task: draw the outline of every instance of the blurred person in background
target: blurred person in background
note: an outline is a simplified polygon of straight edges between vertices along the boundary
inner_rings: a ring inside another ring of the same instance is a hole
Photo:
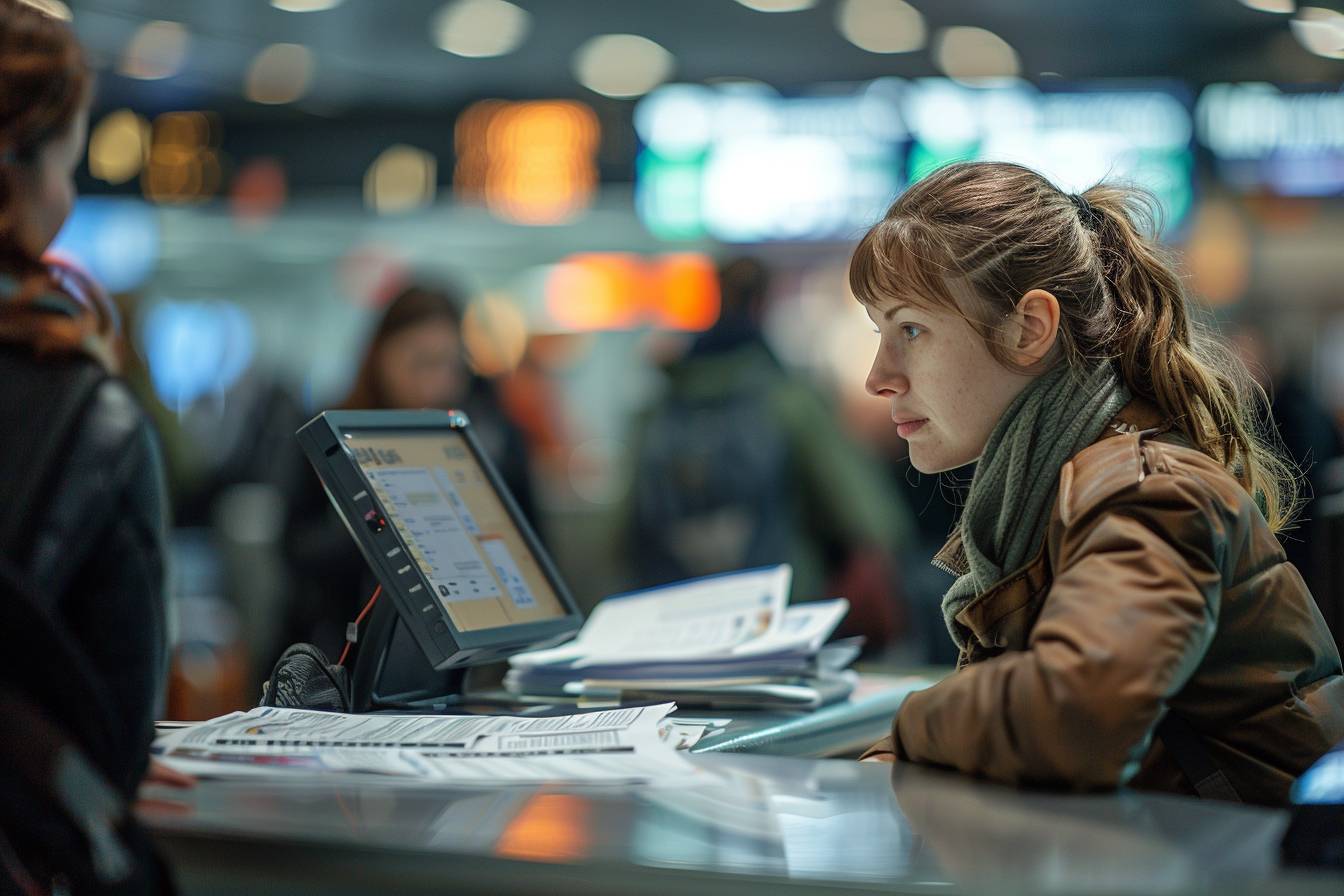
[[[935,171],[906,191],[856,247],[849,277],[880,338],[866,388],[884,399],[919,471],[932,473],[978,462],[956,533],[935,560],[958,576],[942,600],[945,623],[960,652],[957,672],[904,701],[886,738],[866,758],[932,763],[1005,782],[1091,790],[1124,786],[1271,805],[1286,804],[1293,780],[1344,736],[1344,680],[1339,653],[1307,587],[1274,536],[1295,510],[1296,473],[1259,431],[1264,398],[1242,366],[1191,318],[1182,282],[1153,236],[1156,199],[1106,184],[1068,195],[1028,168],[1004,163],[960,163]]]
[[[634,424],[631,445],[633,479],[622,515],[625,551],[637,584],[648,586],[689,577],[786,562],[794,568],[792,596],[799,601],[842,595],[852,604],[840,633],[865,635],[871,653],[889,645],[905,634],[908,625],[894,559],[911,532],[907,507],[878,463],[844,433],[836,414],[808,384],[786,370],[766,344],[761,328],[770,292],[770,274],[760,261],[741,257],[720,268],[721,316],[714,326],[694,339],[685,354],[665,365],[666,391]]]
[[[1281,352],[1275,351],[1266,338],[1267,322],[1259,314],[1248,313],[1232,333],[1231,344],[1256,380],[1269,396],[1271,417],[1286,453],[1303,474],[1307,485],[1296,524],[1280,534],[1287,556],[1316,587],[1312,575],[1316,572],[1314,536],[1318,531],[1318,499],[1331,490],[1328,474],[1331,461],[1339,458],[1344,448],[1334,417],[1324,403],[1287,363]]]
[[[457,409],[466,412],[474,432],[525,516],[538,531],[527,447],[520,429],[502,412],[493,384],[471,371],[461,334],[463,298],[450,288],[420,283],[405,288],[390,301],[374,330],[342,409]],[[344,628],[371,594],[375,585],[362,557],[305,460],[298,458],[304,469],[296,474],[287,518],[285,543],[294,578],[285,641],[309,641],[330,654],[344,642]]]
[[[164,575],[165,497],[159,449],[149,423],[115,368],[118,325],[114,307],[98,286],[75,269],[42,258],[74,206],[73,174],[83,154],[93,77],[70,27],[29,2],[0,0],[0,430],[6,435],[0,442],[0,559],[17,588],[5,600],[31,599],[53,635],[66,641],[80,668],[67,671],[81,685],[78,705],[43,705],[44,727],[75,712],[101,730],[97,743],[81,743],[122,801],[131,799],[148,766],[148,751],[165,675],[166,656]],[[38,841],[17,843],[24,861],[30,849],[48,853],[56,847],[43,806],[26,804],[6,790],[5,811],[26,813],[20,832]],[[108,800],[99,796],[100,778],[84,781],[85,810],[96,814]],[[70,857],[47,855],[37,866],[55,875]],[[5,630],[6,639],[24,639],[28,632]],[[152,888],[143,878],[126,886]],[[70,732],[89,727],[76,721]]]

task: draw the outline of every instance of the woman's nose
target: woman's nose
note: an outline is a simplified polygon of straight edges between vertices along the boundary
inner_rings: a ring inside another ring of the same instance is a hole
[[[908,391],[908,378],[888,364],[879,352],[875,358],[865,383],[866,391],[870,394],[879,397],[892,394],[900,395]]]

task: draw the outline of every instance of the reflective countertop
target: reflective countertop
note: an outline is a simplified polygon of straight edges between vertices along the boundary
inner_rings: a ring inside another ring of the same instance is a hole
[[[1131,792],[1086,796],[1021,791],[915,766],[741,755],[693,756],[700,781],[677,788],[581,787],[558,785],[482,789],[427,787],[336,777],[284,781],[206,780],[187,792],[147,787],[139,813],[169,855],[186,892],[358,892],[370,888],[433,892],[452,880],[454,892],[597,892],[684,893],[692,881],[697,892],[779,892],[801,886],[809,892],[1125,892],[1159,894],[1206,890],[1252,892],[1344,892],[1344,877],[1287,875],[1277,867],[1278,843],[1288,820],[1285,812]]]

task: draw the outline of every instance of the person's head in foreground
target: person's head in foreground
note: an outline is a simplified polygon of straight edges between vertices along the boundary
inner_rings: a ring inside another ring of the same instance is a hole
[[[0,341],[29,345],[42,354],[61,354],[79,350],[111,364],[110,340],[116,331],[115,309],[96,286],[67,265],[55,265],[43,257],[74,206],[73,173],[83,153],[93,78],[84,55],[67,23],[44,12],[38,5],[17,0],[0,0]]]
[[[886,400],[915,467],[930,474],[978,461],[958,529],[937,559],[958,576],[942,601],[945,623],[961,651],[960,672],[908,700],[876,755],[940,763],[1005,780],[1082,788],[1123,784],[1282,803],[1292,778],[1344,734],[1344,689],[1338,653],[1305,585],[1274,537],[1293,516],[1298,473],[1276,450],[1277,439],[1262,429],[1266,397],[1239,362],[1192,318],[1179,275],[1156,240],[1156,202],[1141,191],[1103,184],[1069,195],[1032,170],[1002,162],[947,165],[910,187],[861,241],[851,262],[850,283],[881,337],[866,388]]]

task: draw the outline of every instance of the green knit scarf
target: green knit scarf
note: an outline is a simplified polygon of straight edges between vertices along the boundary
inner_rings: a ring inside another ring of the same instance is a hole
[[[955,580],[941,601],[946,626],[959,647],[964,647],[973,635],[954,618],[961,610],[1010,572],[1015,572],[1033,560],[1044,539],[1056,495],[1060,470],[1069,459],[1096,440],[1106,425],[1130,400],[1129,392],[1110,363],[1103,363],[1082,378],[1062,361],[1033,381],[1015,398],[991,433],[974,474],[959,525],[969,571]]]

